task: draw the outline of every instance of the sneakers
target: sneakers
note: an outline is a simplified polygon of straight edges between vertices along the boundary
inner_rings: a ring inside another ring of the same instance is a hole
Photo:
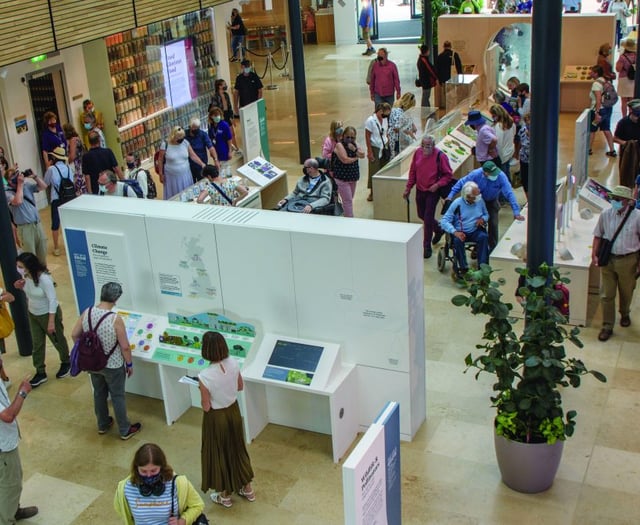
[[[240,61],[239,59],[234,56],[235,57],[232,57],[228,60],[231,62],[236,62]]]
[[[29,382],[32,388],[35,388],[46,382],[47,382],[48,379],[46,373],[36,373]]]
[[[70,364],[68,363],[62,363],[59,370],[56,374],[56,378],[59,379],[63,378],[69,375],[70,373]]]
[[[113,425],[114,423],[114,418],[110,416],[109,417],[108,425],[103,429],[98,429],[98,434],[102,435],[109,431]]]
[[[615,150],[613,150],[605,153],[606,156],[611,157],[617,157],[617,154]]]
[[[136,434],[141,430],[141,423],[135,423],[130,426],[130,427],[126,434],[120,436],[122,440],[127,440],[129,439]]]
[[[19,507],[15,514],[15,520],[19,521],[20,520],[28,519],[38,514],[38,507],[34,506],[27,507]]]
[[[53,249],[53,255],[56,256],[60,256],[61,254],[61,250],[57,248]]]
[[[376,53],[376,52],[375,48],[369,48],[364,52],[361,54],[364,56],[369,56]]]

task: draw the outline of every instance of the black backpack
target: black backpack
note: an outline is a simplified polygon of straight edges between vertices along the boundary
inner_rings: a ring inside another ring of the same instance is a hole
[[[137,168],[133,175],[132,180],[138,180],[138,175],[142,172],[145,174],[147,182],[147,199],[155,199],[157,196],[157,189],[154,181],[149,171],[142,168]]]
[[[67,165],[67,177],[63,177],[62,173],[58,167],[55,163],[54,166],[58,172],[60,176],[60,184],[55,188],[58,194],[58,199],[60,204],[63,204],[73,199],[77,196],[74,182],[71,176],[71,170]]]

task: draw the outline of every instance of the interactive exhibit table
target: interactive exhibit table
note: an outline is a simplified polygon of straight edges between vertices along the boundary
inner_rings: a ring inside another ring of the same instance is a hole
[[[172,424],[189,406],[200,406],[198,389],[179,383],[185,375],[195,376],[206,364],[201,360],[200,347],[203,333],[210,328],[224,334],[233,356],[241,362],[246,388],[239,400],[250,440],[270,421],[332,434],[334,459],[341,457],[357,430],[365,430],[387,400],[396,400],[401,407],[400,430],[403,439],[411,440],[426,417],[424,290],[421,228],[414,224],[298,214],[285,214],[266,210],[196,205],[143,199],[106,198],[84,195],[60,207],[67,256],[78,313],[97,302],[104,282],[119,281],[124,291],[117,304],[125,320],[136,363],[135,373],[127,382],[127,391],[164,400],[167,423]],[[275,338],[286,343],[293,356],[305,356],[306,345],[323,349],[313,371],[307,358],[299,365],[283,362],[279,351],[271,362]],[[341,270],[330,273],[314,270],[334,267],[338,256]]]

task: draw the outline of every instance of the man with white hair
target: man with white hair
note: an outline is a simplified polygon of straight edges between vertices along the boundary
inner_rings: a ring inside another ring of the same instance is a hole
[[[185,137],[196,154],[205,165],[209,164],[207,154],[208,152],[218,169],[220,168],[219,162],[216,151],[212,142],[207,133],[201,129],[201,122],[199,118],[194,117],[190,120],[188,132]],[[194,183],[202,179],[202,167],[191,159],[189,159],[190,168]]]
[[[452,235],[453,249],[457,264],[457,277],[461,279],[468,270],[468,265],[465,250],[465,242],[475,242],[478,260],[478,264],[488,263],[489,259],[488,237],[486,227],[489,216],[486,206],[480,194],[480,189],[474,181],[467,181],[462,188],[461,196],[454,200],[441,220],[441,226],[444,231]]]

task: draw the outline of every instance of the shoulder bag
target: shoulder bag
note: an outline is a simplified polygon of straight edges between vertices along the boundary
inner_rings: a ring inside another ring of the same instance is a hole
[[[229,205],[234,206],[233,200],[226,194],[222,188],[215,183],[216,182],[210,181],[213,186],[220,194],[229,204]]]
[[[13,332],[14,328],[14,323],[8,309],[7,303],[0,301],[0,339],[3,339],[7,337]]]
[[[208,525],[210,523],[204,512],[197,517],[193,523],[193,525]],[[171,517],[176,516],[174,512],[174,503],[175,485],[175,481],[178,476],[174,476],[172,480],[171,497]]]
[[[620,224],[616,230],[612,239],[601,238],[597,255],[598,261],[598,266],[602,267],[606,266],[609,262],[611,257],[611,253],[612,247],[616,239],[625,223],[634,209],[630,207],[622,222]]]
[[[391,153],[390,144],[384,140],[384,135],[383,130],[376,121],[376,125],[378,128],[379,132],[382,143],[382,152],[380,158],[381,162],[386,164],[391,158]]]

